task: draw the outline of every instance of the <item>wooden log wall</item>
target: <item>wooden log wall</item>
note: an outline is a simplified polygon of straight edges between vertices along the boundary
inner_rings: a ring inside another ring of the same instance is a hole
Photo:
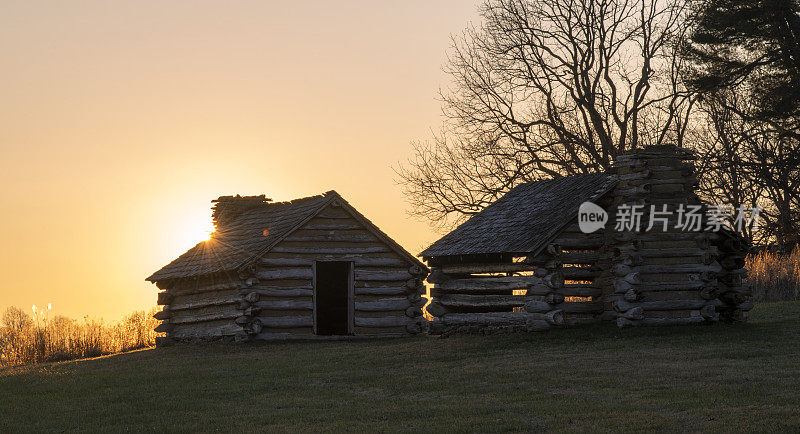
[[[732,303],[726,304],[720,296],[721,277],[727,274],[720,260],[734,271],[743,264],[738,255],[721,255],[719,233],[686,231],[675,228],[675,220],[670,220],[666,233],[659,224],[650,231],[646,231],[651,204],[659,211],[665,203],[670,211],[675,212],[678,206],[702,205],[694,191],[697,182],[691,162],[692,155],[680,149],[668,146],[638,150],[617,159],[615,169],[620,180],[614,192],[615,205],[644,205],[641,231],[607,231],[605,243],[606,254],[611,256],[613,265],[601,277],[605,301],[605,319],[616,320],[618,326],[697,324],[718,321],[723,310],[730,319],[741,315],[738,295],[744,291],[729,278],[722,279],[734,283],[733,290],[725,292]],[[707,217],[703,206],[701,225],[706,228]],[[616,215],[612,214],[609,219],[616,222]]]
[[[544,331],[554,327],[599,322],[603,312],[602,289],[598,282],[602,269],[610,264],[601,255],[604,238],[604,230],[589,234],[581,232],[576,218],[539,253],[515,259],[508,255],[500,255],[493,261],[464,260],[454,263],[436,263],[436,259],[432,260],[433,269],[428,281],[435,284],[432,293],[433,300],[427,307],[427,312],[435,318],[431,325],[431,334],[472,333],[488,333],[522,331]],[[602,206],[610,205],[610,198],[597,201]]]
[[[240,340],[258,339],[265,340],[315,338],[314,331],[313,265],[315,261],[353,261],[354,274],[353,334],[357,336],[406,336],[421,333],[427,327],[421,309],[426,300],[420,296],[424,291],[423,279],[427,276],[427,270],[398,255],[340,207],[330,206],[274,247],[262,258],[247,277],[247,285],[239,290],[242,300],[238,307],[240,313],[236,320],[245,330],[238,336]]]
[[[483,261],[467,258],[430,258],[433,299],[426,311],[435,318],[431,325],[431,333],[440,334],[463,332],[491,333],[499,331],[546,330],[554,326],[592,323],[601,320],[616,321],[618,326],[701,324],[720,320],[743,321],[752,305],[750,290],[743,282],[746,272],[743,268],[747,245],[732,231],[710,232],[705,230],[708,221],[705,209],[695,191],[697,182],[690,152],[671,146],[662,146],[637,150],[628,155],[619,157],[615,164],[615,172],[619,181],[614,190],[595,202],[610,213],[607,228],[589,235],[581,232],[576,221],[565,227],[542,252],[517,262],[505,254]],[[658,212],[666,203],[668,211],[676,212],[679,206],[700,205],[701,231],[684,231],[675,227],[677,214],[669,217],[666,232],[660,224],[647,231],[652,204]],[[617,211],[619,205],[642,205],[641,230],[616,231]]]
[[[166,338],[159,342],[212,340],[219,339],[231,339],[243,329],[233,321],[241,314],[237,309],[240,299],[239,290],[245,283],[236,276],[224,275],[216,275],[175,281],[157,281],[158,288],[165,290],[158,294],[158,304],[164,307],[153,316],[162,321],[155,331],[166,333]]]
[[[721,319],[727,322],[743,322],[747,320],[747,314],[753,307],[751,287],[746,283],[747,271],[744,267],[745,263],[745,257],[749,249],[748,245],[745,239],[733,231],[724,230],[715,234],[711,242],[718,252],[717,261],[720,266],[718,281],[715,293],[720,303],[717,307]]]

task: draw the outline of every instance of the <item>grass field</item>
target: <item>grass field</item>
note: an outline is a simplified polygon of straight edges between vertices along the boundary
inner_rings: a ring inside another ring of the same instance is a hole
[[[542,334],[432,338],[362,342],[291,343],[251,345],[214,344],[161,348],[81,361],[0,370],[0,431],[146,430],[189,431],[313,430],[448,431],[513,431],[658,430],[703,431],[711,430],[776,431],[800,431],[800,302],[759,304],[746,325],[618,330],[612,327],[560,330]]]

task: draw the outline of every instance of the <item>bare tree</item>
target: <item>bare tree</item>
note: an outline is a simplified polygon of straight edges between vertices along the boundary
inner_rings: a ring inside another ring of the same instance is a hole
[[[481,7],[482,25],[466,29],[453,43],[445,71],[453,78],[453,86],[441,92],[445,122],[441,132],[428,141],[415,144],[415,157],[397,171],[416,214],[445,225],[477,212],[516,185],[527,181],[609,169],[615,155],[645,144],[683,143],[693,95],[682,86],[684,69],[678,46],[684,39],[689,8],[686,0],[489,0]]]
[[[776,130],[771,122],[760,121],[752,112],[759,109],[753,103],[747,86],[743,84],[736,88],[719,90],[706,94],[699,106],[699,115],[691,134],[692,141],[700,157],[698,171],[701,175],[701,192],[709,202],[751,207],[759,206],[763,209],[761,216],[763,220],[758,232],[753,232],[754,227],[744,228],[744,234],[757,243],[776,242],[784,246],[791,246],[800,241],[797,236],[800,223],[800,147],[794,137]]]
[[[691,143],[698,156],[696,171],[699,175],[699,186],[700,193],[707,203],[751,208],[767,206],[763,199],[764,191],[744,162],[749,157],[748,148],[755,137],[745,132],[750,128],[747,121],[728,108],[732,104],[743,108],[744,102],[740,96],[735,93],[727,91],[720,91],[705,96],[698,105],[689,134]],[[742,228],[743,233],[750,242],[756,239],[755,224]],[[732,226],[736,220],[733,214],[728,220]]]

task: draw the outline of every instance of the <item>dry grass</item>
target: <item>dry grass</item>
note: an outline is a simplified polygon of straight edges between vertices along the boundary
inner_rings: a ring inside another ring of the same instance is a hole
[[[795,249],[793,253],[788,255],[766,252],[748,256],[746,260],[746,267],[748,271],[748,277],[747,282],[752,286],[754,302],[773,301],[787,301],[800,300],[800,249]]]
[[[35,312],[31,316],[17,307],[10,307],[3,313],[0,324],[0,366],[10,366],[77,359],[118,353],[153,346],[157,335],[153,330],[159,323],[152,316],[155,311],[140,311],[132,313],[115,323],[107,323],[86,317],[81,321],[59,316],[50,319],[45,312]]]

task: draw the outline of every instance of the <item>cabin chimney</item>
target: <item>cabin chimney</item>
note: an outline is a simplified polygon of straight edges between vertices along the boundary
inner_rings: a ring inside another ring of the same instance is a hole
[[[255,196],[220,196],[218,199],[210,201],[214,204],[212,207],[212,220],[216,229],[218,230],[232,220],[242,213],[248,210],[260,207],[272,201],[272,199],[268,198],[263,194]]]
[[[695,158],[693,152],[674,146],[665,145],[640,148],[617,158],[614,168],[619,181],[613,192],[614,208],[611,222],[627,221],[630,225],[615,228],[607,233],[606,243],[612,262],[606,294],[609,310],[616,312],[618,325],[657,324],[684,324],[715,321],[719,318],[715,291],[720,270],[717,249],[710,245],[713,238],[707,230],[707,208],[696,195],[697,181],[692,162]],[[694,224],[689,225],[686,211],[694,207],[696,216]],[[634,228],[630,216],[632,212],[640,215],[641,225]],[[648,230],[651,221],[657,222]]]

